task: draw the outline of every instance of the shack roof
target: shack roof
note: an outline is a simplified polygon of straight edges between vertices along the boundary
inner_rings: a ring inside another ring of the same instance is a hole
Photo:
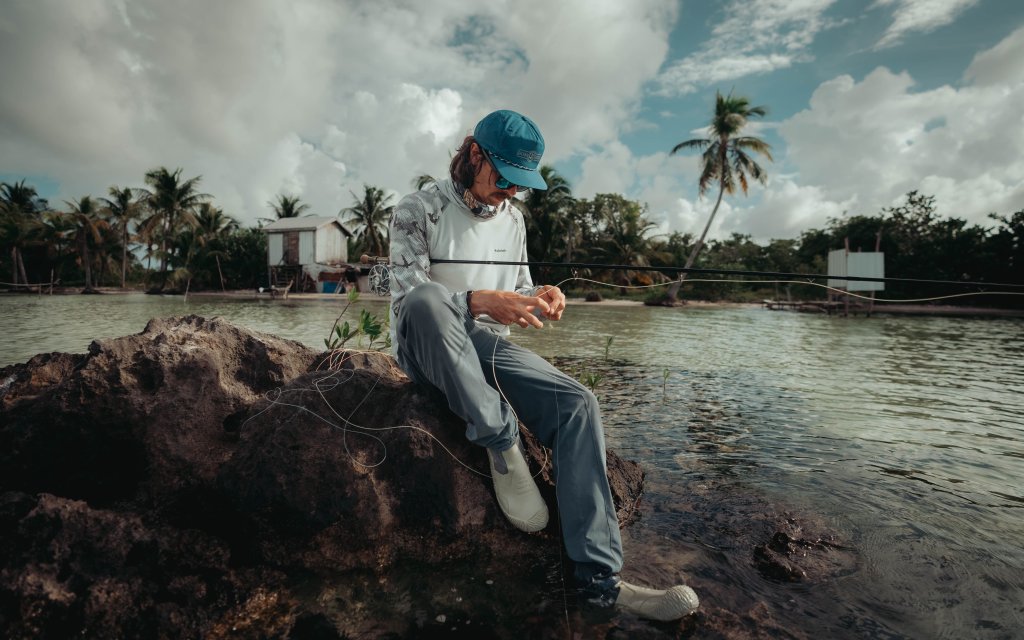
[[[294,231],[317,230],[332,225],[336,225],[342,232],[346,236],[351,237],[353,234],[341,224],[337,217],[301,216],[300,217],[282,218],[262,228],[263,232],[275,232]]]

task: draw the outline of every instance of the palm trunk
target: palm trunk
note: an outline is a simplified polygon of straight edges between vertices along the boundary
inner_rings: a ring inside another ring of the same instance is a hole
[[[689,269],[703,248],[704,240],[717,213],[724,194],[724,184],[721,184],[720,191],[716,203],[710,215],[701,235],[691,251],[684,266],[684,269]],[[673,302],[677,301],[678,292],[687,275],[684,270],[666,293],[666,297],[669,301]]]
[[[23,254],[18,250],[17,257],[17,261],[18,267],[22,280],[25,285],[29,284],[26,271],[23,260]]]
[[[122,274],[121,287],[123,290],[126,286],[126,276],[127,254],[127,227],[128,223],[126,222],[123,236],[122,259]]]
[[[87,241],[82,241],[80,245],[81,256],[85,277],[85,286],[84,291],[93,291],[92,282],[90,258],[87,245]]]
[[[163,224],[163,232],[161,242],[161,250],[160,281],[158,289],[160,292],[165,288],[168,276],[169,249],[168,251],[170,231],[172,227],[171,213],[165,213]]]
[[[219,260],[219,256],[215,256],[216,263],[218,268],[218,273],[220,281],[222,288],[222,292],[226,292],[225,281],[222,272],[221,265]]]

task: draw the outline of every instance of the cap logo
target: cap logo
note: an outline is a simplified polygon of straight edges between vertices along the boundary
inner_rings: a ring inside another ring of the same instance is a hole
[[[520,150],[516,153],[517,157],[527,161],[536,163],[540,161],[543,155],[535,151],[529,150]]]

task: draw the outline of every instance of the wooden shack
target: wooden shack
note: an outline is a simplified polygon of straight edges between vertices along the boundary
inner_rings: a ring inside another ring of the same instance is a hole
[[[270,286],[280,288],[289,287],[291,291],[317,291],[320,272],[343,270],[348,262],[347,242],[352,235],[336,217],[303,216],[278,220],[262,228],[268,237],[268,274]]]

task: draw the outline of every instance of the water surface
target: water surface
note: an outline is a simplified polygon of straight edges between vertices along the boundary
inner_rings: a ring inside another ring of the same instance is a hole
[[[540,330],[518,330],[513,338],[593,384],[602,403],[608,444],[649,470],[644,516],[626,535],[628,573],[654,584],[686,577],[701,594],[705,605],[742,612],[756,601],[766,602],[772,619],[801,636],[843,638],[1024,638],[1024,333],[1024,320],[914,317],[836,318],[747,307],[668,308],[572,304],[563,320]],[[0,299],[0,367],[45,351],[84,352],[91,340],[140,332],[150,317],[189,314],[218,315],[235,323],[320,347],[343,304],[342,298],[299,301],[107,295],[103,296],[7,296]],[[856,548],[857,565],[813,587],[771,581],[754,570],[749,548],[739,543],[754,525],[744,520],[768,509],[817,515]],[[385,315],[384,301],[366,299],[354,305]]]

